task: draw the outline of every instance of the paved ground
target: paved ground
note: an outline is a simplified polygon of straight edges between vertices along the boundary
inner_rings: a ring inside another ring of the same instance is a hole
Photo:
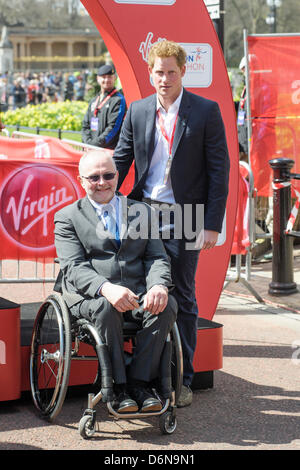
[[[273,297],[268,295],[268,285],[271,279],[272,262],[253,265],[251,284],[266,302],[260,303],[239,283],[231,283],[221,296],[214,320],[223,324],[224,351],[223,369],[214,372],[214,389],[195,392],[192,406],[178,410],[178,427],[174,434],[167,436],[161,435],[156,417],[146,420],[115,421],[109,417],[104,405],[99,405],[97,411],[97,432],[92,440],[86,441],[81,439],[77,431],[78,422],[86,405],[86,394],[77,390],[68,397],[55,424],[49,424],[42,421],[35,415],[30,398],[25,394],[20,401],[0,403],[0,449],[27,450],[33,449],[56,450],[109,450],[116,455],[117,451],[131,451],[135,450],[184,452],[189,451],[196,456],[198,450],[300,450],[300,293],[285,297]],[[300,256],[296,249],[294,263],[295,281],[300,284]],[[28,287],[27,292],[11,291],[16,301],[18,296],[27,297],[31,301]]]

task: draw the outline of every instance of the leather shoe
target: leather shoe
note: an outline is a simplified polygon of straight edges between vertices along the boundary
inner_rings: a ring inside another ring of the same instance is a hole
[[[139,407],[139,412],[156,412],[161,410],[162,409],[162,405],[159,399],[155,398],[146,388],[142,387],[132,387],[134,388],[130,388],[130,394],[134,400],[135,400]]]
[[[138,410],[138,406],[136,402],[125,392],[127,391],[121,391],[116,397],[112,404],[112,407],[119,413],[130,413],[137,412]]]

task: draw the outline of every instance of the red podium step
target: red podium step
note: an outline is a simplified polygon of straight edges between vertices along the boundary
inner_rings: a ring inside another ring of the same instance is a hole
[[[0,401],[14,400],[20,398],[21,392],[21,354],[20,331],[20,305],[14,303],[1,297],[0,300],[0,375]]]

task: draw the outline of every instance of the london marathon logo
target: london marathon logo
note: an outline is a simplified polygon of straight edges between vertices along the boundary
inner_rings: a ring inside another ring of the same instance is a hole
[[[53,220],[56,211],[78,199],[79,195],[76,186],[69,175],[62,170],[50,165],[44,164],[32,164],[21,168],[11,173],[5,181],[0,189],[0,198],[1,210],[0,217],[2,226],[7,235],[17,245],[33,250],[41,250],[54,247],[54,238],[53,231],[54,227]]]

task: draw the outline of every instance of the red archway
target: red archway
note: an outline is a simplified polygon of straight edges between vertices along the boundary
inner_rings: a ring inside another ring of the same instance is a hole
[[[134,0],[81,0],[97,27],[109,51],[121,81],[127,103],[152,94],[154,90],[150,83],[146,61],[148,48],[161,37],[181,43],[187,51],[187,72],[184,79],[184,86],[191,91],[218,102],[224,119],[231,163],[230,188],[226,213],[226,241],[209,252],[201,252],[196,281],[197,299],[200,317],[212,319],[220,296],[229,261],[236,214],[238,191],[238,149],[236,129],[236,119],[231,89],[221,48],[214,28],[205,5],[201,0]],[[126,194],[126,181],[122,189]],[[130,175],[128,181],[128,189],[131,182]]]

